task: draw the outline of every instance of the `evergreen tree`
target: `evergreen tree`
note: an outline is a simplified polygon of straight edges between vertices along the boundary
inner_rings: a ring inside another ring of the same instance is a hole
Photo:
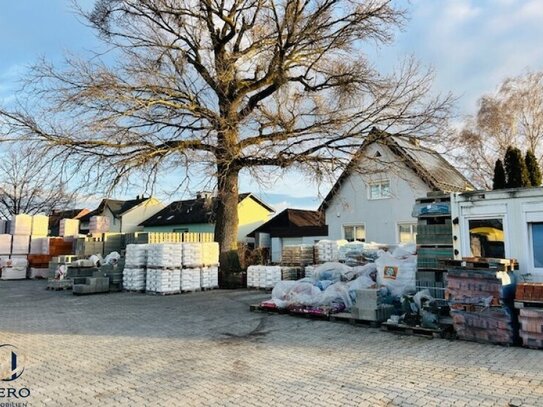
[[[530,181],[525,161],[520,150],[509,146],[506,152],[504,162],[505,160],[506,186],[508,188],[526,187],[530,186]]]
[[[525,161],[530,181],[531,186],[536,187],[540,186],[542,182],[542,178],[541,169],[535,155],[531,149],[526,152]]]
[[[502,162],[499,158],[495,164],[494,170],[493,183],[493,190],[503,189],[506,188],[506,179],[504,167]]]

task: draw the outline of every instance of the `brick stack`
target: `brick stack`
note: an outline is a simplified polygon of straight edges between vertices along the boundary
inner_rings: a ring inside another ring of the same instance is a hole
[[[284,246],[282,250],[282,264],[287,265],[303,266],[315,263],[314,252],[314,245],[297,245],[295,246]]]
[[[516,326],[515,315],[510,305],[514,292],[514,276],[509,272],[498,272],[496,268],[484,268],[474,267],[472,262],[472,266],[456,267],[448,270],[448,283],[447,292],[451,308],[451,315],[456,332],[460,339],[506,345],[512,345],[516,337]]]
[[[531,348],[543,349],[543,283],[521,283],[517,285],[515,299],[516,306],[521,306],[519,318],[520,326],[520,337],[522,338],[523,346]]]

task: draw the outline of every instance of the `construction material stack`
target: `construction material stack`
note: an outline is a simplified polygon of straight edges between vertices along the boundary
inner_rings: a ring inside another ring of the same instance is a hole
[[[215,242],[207,242],[205,243],[201,243],[203,251],[202,255],[203,263],[203,267],[200,268],[200,287],[203,289],[209,289],[218,288],[218,276],[219,254],[219,244]],[[182,273],[185,273],[185,263]]]
[[[337,262],[339,259],[339,253],[340,241],[332,240],[320,240],[316,245],[316,257],[319,263],[332,262]]]
[[[125,265],[123,272],[123,288],[126,290],[143,292],[146,287],[146,275],[147,255],[148,245],[142,244],[139,245],[135,244],[130,244],[126,246]]]
[[[183,256],[183,246],[179,243],[173,243],[169,244],[153,244],[148,246],[147,257],[146,291],[150,293],[163,294],[175,294],[180,292],[181,282],[181,271]]]
[[[523,346],[536,349],[543,349],[543,283],[538,283],[531,282],[527,283],[521,283],[517,285],[515,299],[515,308],[519,309],[520,334]]]
[[[28,263],[26,258],[14,258],[10,259],[0,259],[0,266],[2,270],[0,279],[5,280],[17,280],[26,278]]]
[[[288,266],[301,266],[310,265],[315,263],[314,250],[314,246],[305,244],[303,245],[298,245],[284,246],[282,251],[281,264]]]
[[[65,237],[71,237],[78,236],[79,234],[79,220],[75,219],[62,219],[60,222],[59,228],[59,232],[60,236]]]
[[[253,288],[272,289],[277,282],[281,281],[282,274],[280,266],[271,266],[256,265],[252,266],[249,266],[247,270],[247,285],[249,288]]]
[[[417,234],[416,238],[417,246],[417,286],[422,289],[428,288],[436,298],[443,298],[444,287],[446,286],[446,268],[440,260],[454,259],[452,226],[450,206],[450,195],[439,192],[429,192],[426,198],[417,199],[413,211],[413,217],[417,217]]]
[[[102,216],[93,216],[90,218],[89,225],[89,233],[92,234],[98,234],[105,233],[109,232],[110,226],[110,222],[108,217]]]
[[[517,327],[516,318],[512,308],[515,291],[515,277],[512,271],[515,266],[515,262],[511,260],[497,259],[465,258],[461,261],[448,261],[448,285],[447,292],[455,331],[460,339],[506,345],[513,345],[517,336]]]
[[[383,299],[387,291],[385,290],[374,288],[368,288],[366,289],[359,289],[355,291],[355,296],[356,300],[354,305],[351,308],[352,317],[361,320],[377,322],[382,322],[387,320],[392,314],[394,310],[394,306],[389,304],[384,304]]]

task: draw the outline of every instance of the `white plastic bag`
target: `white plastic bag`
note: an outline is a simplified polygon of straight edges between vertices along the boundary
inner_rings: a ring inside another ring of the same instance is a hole
[[[404,259],[399,259],[386,252],[381,252],[379,257],[375,262],[378,268],[377,279],[378,285],[388,287],[393,296],[398,297],[402,296],[406,291],[415,289],[416,285],[416,262],[417,256],[410,256]]]
[[[313,279],[318,281],[321,280],[328,280],[336,282],[342,280],[342,277],[352,270],[352,268],[344,264],[335,262],[330,262],[322,264],[316,267],[313,273]]]

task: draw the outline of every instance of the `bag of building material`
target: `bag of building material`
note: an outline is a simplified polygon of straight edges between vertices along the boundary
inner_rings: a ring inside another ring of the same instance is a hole
[[[382,251],[379,258],[375,262],[378,270],[377,277],[377,281],[378,285],[388,287],[394,297],[399,297],[409,290],[415,290],[416,286],[416,273],[417,267],[416,256],[411,256],[404,259],[400,259],[393,257],[390,253]]]
[[[373,263],[369,263],[363,266],[357,266],[353,267],[350,271],[345,274],[346,279],[349,281],[354,280],[361,276],[366,276],[372,278],[376,282],[377,266]]]
[[[341,263],[332,262],[328,262],[318,266],[314,270],[313,275],[313,279],[318,281],[323,280],[329,280],[334,282],[341,281],[347,273],[348,273],[352,270],[351,267]]]
[[[104,264],[116,265],[118,262],[121,256],[120,255],[118,252],[115,251],[110,253],[105,257],[104,262]]]
[[[281,281],[277,283],[272,291],[272,301],[280,308],[284,308],[290,305],[295,305],[316,306],[321,305],[323,292],[312,284],[307,282]]]
[[[340,304],[344,304],[346,310],[350,309],[352,305],[352,300],[350,296],[348,284],[343,282],[338,282],[333,284],[326,288],[325,292],[322,292],[320,305],[325,306],[332,306],[333,303]]]
[[[406,258],[416,254],[417,250],[417,247],[415,243],[402,243],[397,246],[392,252],[392,256],[396,258]]]

